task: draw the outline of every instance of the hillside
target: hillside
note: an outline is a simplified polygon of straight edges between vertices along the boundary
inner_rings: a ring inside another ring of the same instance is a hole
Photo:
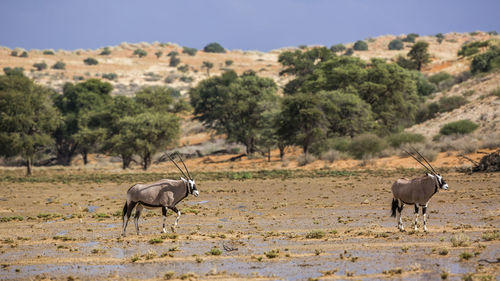
[[[131,96],[142,86],[161,85],[177,89],[184,95],[188,89],[209,76],[217,75],[230,68],[240,74],[248,70],[256,71],[259,76],[271,78],[282,88],[291,78],[279,75],[282,67],[278,60],[279,53],[297,48],[288,47],[267,52],[234,50],[229,50],[225,53],[209,53],[199,50],[194,56],[183,52],[183,47],[172,43],[123,43],[117,46],[109,46],[110,55],[102,55],[104,48],[93,50],[58,50],[49,55],[45,50],[26,50],[28,57],[18,56],[25,50],[20,48],[12,49],[0,47],[0,67],[23,67],[26,75],[40,84],[52,87],[61,92],[63,83],[70,82],[74,83],[91,78],[101,78],[115,86],[112,94]],[[434,118],[406,129],[406,131],[424,135],[429,142],[445,123],[468,118],[481,126],[459,146],[455,143],[446,149],[438,148],[436,152],[450,150],[464,150],[463,146],[473,144],[475,148],[491,148],[497,146],[500,138],[500,98],[489,93],[500,88],[500,72],[476,76],[431,95],[427,103],[438,102],[442,97],[459,96],[465,97],[468,103],[449,112],[441,113]],[[468,71],[471,59],[458,57],[457,53],[465,42],[482,41],[499,37],[482,32],[472,33],[447,33],[440,44],[435,36],[421,36],[416,40],[428,42],[431,61],[421,72],[428,76],[441,72],[446,72],[457,77]],[[200,150],[204,156],[221,149],[237,151],[241,146],[224,144],[223,136],[215,136],[199,123],[191,120],[190,116],[184,116],[182,124],[182,137],[180,143],[182,153],[195,154]],[[386,35],[375,38],[364,39],[368,44],[368,51],[354,51],[353,55],[363,59],[380,58],[392,61],[407,54],[413,43],[404,43],[404,50],[388,50],[388,45],[391,40],[405,36]],[[264,164],[265,159],[246,159],[238,164],[238,169],[281,168],[298,168],[297,161],[299,150],[293,149],[287,152],[291,161],[280,163],[275,150],[273,154],[273,164]],[[193,163],[200,169],[207,167],[215,170],[223,166],[233,170],[233,164],[225,161],[227,157],[208,156]],[[336,161],[336,169],[339,164],[345,168],[352,168],[361,165],[374,165],[378,167],[387,167],[387,160],[375,162],[344,163]],[[174,67],[170,66],[170,52],[177,52],[180,63]],[[307,166],[319,168],[333,165],[318,161]],[[48,67],[38,72],[33,65],[44,61]],[[60,70],[51,68],[57,62],[65,62],[65,69]],[[88,65],[83,62],[88,58],[93,58],[98,61],[98,65]],[[444,166],[457,164],[456,160],[449,159],[441,162]],[[133,53],[140,48],[148,54],[142,58]],[[211,62],[214,67],[208,71],[203,66],[204,62]],[[115,74],[116,78],[106,80],[103,75]],[[390,159],[397,166],[402,164],[395,159]],[[346,48],[351,48],[354,43],[345,43]],[[440,159],[451,155],[439,155]],[[17,56],[12,55],[13,50],[17,52]],[[481,155],[477,155],[473,158],[478,159]]]

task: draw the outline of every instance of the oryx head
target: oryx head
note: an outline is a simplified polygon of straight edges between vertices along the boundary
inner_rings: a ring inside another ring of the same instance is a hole
[[[166,154],[169,158],[181,172],[184,176],[186,178],[181,177],[182,180],[187,183],[189,193],[195,196],[196,197],[198,197],[199,193],[196,187],[196,185],[195,181],[189,172],[189,171],[182,158],[178,152],[176,153],[175,153],[179,158],[181,161],[186,171],[186,173],[184,173],[184,172],[173,159],[170,155]]]
[[[435,178],[439,187],[440,188],[444,190],[448,190],[448,185],[440,174],[435,171],[435,170],[422,154],[419,153],[416,149],[412,147],[413,150],[427,163],[429,167],[428,167],[422,163],[419,159],[412,154],[405,150],[404,151],[411,156],[425,168],[429,171],[428,172],[427,175],[432,177]]]

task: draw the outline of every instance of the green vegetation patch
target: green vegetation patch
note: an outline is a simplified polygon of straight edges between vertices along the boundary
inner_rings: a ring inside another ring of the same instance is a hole
[[[440,132],[441,135],[464,134],[468,134],[472,132],[478,128],[480,126],[475,123],[469,120],[465,119],[466,120],[461,120],[445,124],[441,129]]]

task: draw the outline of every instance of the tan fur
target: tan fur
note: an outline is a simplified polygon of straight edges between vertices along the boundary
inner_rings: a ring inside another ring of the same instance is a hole
[[[129,189],[127,193],[127,203],[134,202],[141,202],[149,205],[156,206],[173,207],[188,195],[187,187],[187,183],[182,180],[178,180],[162,179],[162,180],[149,184],[136,184]]]

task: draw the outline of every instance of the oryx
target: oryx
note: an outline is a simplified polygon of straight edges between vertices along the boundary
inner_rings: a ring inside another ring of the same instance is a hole
[[[149,209],[154,208],[162,208],[163,222],[163,227],[162,232],[166,233],[165,225],[167,210],[167,208],[178,214],[177,215],[175,222],[171,228],[174,233],[181,214],[179,210],[176,208],[176,204],[191,194],[197,197],[199,193],[196,187],[195,181],[190,174],[180,155],[178,155],[187,172],[187,176],[170,155],[166,154],[169,158],[181,172],[184,176],[179,180],[163,179],[153,183],[147,184],[135,184],[128,189],[125,204],[123,210],[123,230],[122,235],[125,236],[125,231],[133,209],[136,208],[135,218],[135,224],[138,236],[140,234],[139,229],[138,222],[141,212],[144,207]]]
[[[414,226],[415,232],[417,229],[417,222],[419,214],[419,207],[422,207],[423,220],[424,224],[424,231],[427,231],[426,222],[426,212],[429,200],[437,192],[439,187],[447,191],[448,185],[440,174],[438,174],[430,164],[417,150],[413,148],[415,151],[429,166],[424,165],[417,157],[405,150],[404,151],[411,156],[418,162],[427,169],[428,172],[425,176],[409,180],[410,179],[401,178],[397,180],[392,186],[393,199],[392,202],[392,212],[391,216],[393,217],[397,216],[397,226],[401,231],[405,231],[403,225],[401,218],[401,214],[404,204],[415,204],[415,212],[416,216]]]

